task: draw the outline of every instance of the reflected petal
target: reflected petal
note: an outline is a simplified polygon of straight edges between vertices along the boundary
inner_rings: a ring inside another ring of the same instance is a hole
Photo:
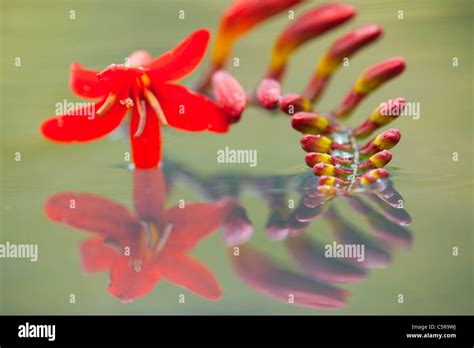
[[[217,281],[213,275],[203,264],[191,257],[183,254],[172,254],[166,253],[158,260],[161,276],[176,285],[181,286],[194,293],[202,297],[212,300],[219,300],[222,296],[222,292]]]

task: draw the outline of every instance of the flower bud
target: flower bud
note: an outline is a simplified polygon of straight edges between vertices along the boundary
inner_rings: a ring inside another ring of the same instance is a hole
[[[359,164],[359,165],[358,169],[366,171],[367,169],[381,168],[385,166],[390,162],[392,158],[392,154],[388,151],[387,150],[383,150],[383,151],[378,152],[369,158],[365,161]]]
[[[306,98],[296,94],[287,94],[280,98],[279,102],[281,110],[289,115],[294,115],[299,112],[306,111],[311,111],[312,107],[310,101]]]
[[[370,135],[372,132],[396,119],[402,113],[406,103],[404,98],[398,98],[387,101],[389,102],[380,104],[376,109],[369,117],[368,119],[354,130],[354,135],[358,138],[362,138]]]
[[[333,176],[339,178],[347,178],[347,176],[351,175],[352,171],[333,166],[334,165],[322,163],[318,163],[313,167],[313,171],[315,175],[320,176]]]
[[[338,164],[344,165],[348,165],[351,163],[351,159],[347,158],[343,158],[338,156],[332,156],[326,153],[310,152],[305,157],[305,161],[308,166],[312,168],[313,168],[315,164],[322,162],[323,163],[335,165]]]
[[[403,72],[405,68],[405,60],[400,57],[395,57],[384,61],[369,68],[361,75],[338,109],[333,112],[336,117],[343,117],[348,116],[365,97],[384,83],[397,76]]]
[[[360,154],[370,154],[368,155],[374,154],[380,151],[390,149],[397,145],[400,140],[401,136],[400,131],[397,129],[392,128],[380,134],[376,137],[365,144],[360,150]]]
[[[365,25],[350,32],[337,40],[329,49],[318,64],[316,71],[304,94],[305,96],[314,102],[319,97],[326,86],[331,76],[342,63],[344,59],[349,57],[365,46],[375,41],[382,34],[382,28],[377,25]]]
[[[212,85],[215,98],[218,105],[222,107],[228,118],[231,123],[238,122],[246,106],[246,97],[245,92],[239,83],[228,73],[222,70],[221,70],[213,74],[212,81]]]
[[[305,152],[313,152],[328,153],[330,150],[333,142],[330,138],[320,135],[305,135],[300,139],[301,146]]]
[[[263,79],[259,85],[257,89],[257,97],[260,102],[266,109],[270,110],[274,109],[278,106],[281,95],[281,87],[278,81],[271,79]]]
[[[355,9],[351,6],[343,4],[325,4],[305,13],[297,19],[281,33],[273,47],[270,66],[266,76],[279,80],[282,76],[289,58],[293,54],[295,50],[308,41],[318,36],[343,23],[355,15]]]
[[[221,19],[215,44],[212,51],[212,64],[219,70],[228,58],[235,42],[242,36],[267,19],[280,13],[302,2],[304,0],[286,0],[272,1],[250,0],[237,0],[226,10]]]
[[[329,125],[329,121],[325,117],[318,115],[314,113],[304,112],[297,112],[292,118],[292,127],[298,131],[304,134],[319,134],[323,133],[328,129]]]

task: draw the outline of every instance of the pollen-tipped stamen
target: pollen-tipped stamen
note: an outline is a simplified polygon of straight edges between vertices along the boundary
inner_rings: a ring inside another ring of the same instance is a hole
[[[161,125],[168,125],[166,118],[159,102],[155,95],[148,89],[146,88],[145,87],[143,93],[146,100],[150,105],[156,114],[158,118]]]
[[[146,116],[147,118],[145,101],[144,100],[140,100],[137,104],[137,108],[139,115],[139,121],[136,132],[135,131],[134,138],[138,138],[143,132],[146,124]]]
[[[110,92],[104,102],[96,112],[96,116],[102,117],[107,111],[109,111],[115,102],[116,100],[116,96],[114,93]]]

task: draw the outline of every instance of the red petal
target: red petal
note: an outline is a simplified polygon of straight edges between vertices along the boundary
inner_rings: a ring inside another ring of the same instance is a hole
[[[74,63],[71,65],[70,78],[70,87],[73,91],[73,92],[82,97],[89,98],[97,98],[105,96],[107,92],[105,91],[103,87],[99,82],[97,75],[98,72],[96,71],[84,69],[79,63]]]
[[[166,193],[166,189],[163,174],[160,168],[153,168],[155,169],[143,170],[138,170],[134,171],[134,176],[133,180],[134,184],[134,205],[140,219],[147,221],[153,221],[158,226],[162,225],[163,210],[165,205]]]
[[[136,268],[131,258],[124,256],[117,259],[113,265],[110,274],[110,279],[108,291],[114,296],[121,300],[121,301],[128,302],[144,296],[150,292],[159,280],[159,273],[155,265],[143,263],[140,268]]]
[[[146,123],[143,132],[137,137],[134,136],[138,127],[140,117],[136,106],[133,108],[133,112],[131,120],[130,131],[131,142],[132,144],[133,158],[136,168],[153,168],[157,166],[161,158],[161,137],[159,121],[157,116],[151,107],[147,103],[146,110]]]
[[[172,226],[169,238],[166,245],[167,250],[173,249],[173,251],[193,248],[199,241],[209,235],[223,223],[225,218],[230,211],[231,205],[226,203],[227,201],[222,201],[215,203],[194,203],[186,204],[183,209],[177,206],[169,210],[166,214],[166,221]]]
[[[45,212],[48,218],[56,222],[60,222],[72,227],[100,234],[105,238],[110,237],[119,241],[125,241],[137,234],[140,229],[140,225],[135,222],[134,218],[124,206],[95,195],[85,193],[79,194],[65,192],[49,197],[45,205]]]
[[[202,264],[198,261],[184,254],[177,254],[171,255],[167,253],[159,261],[159,268],[163,278],[165,278],[172,283],[185,288],[190,291],[202,297],[212,300],[216,300],[222,297],[222,292],[217,281],[211,272]]]
[[[229,125],[226,115],[222,109],[209,99],[199,94],[190,91],[186,88],[182,86],[170,84],[155,84],[155,91],[168,122],[170,126],[183,130],[192,131],[197,131],[208,130],[213,132],[222,133],[227,132]]]
[[[210,36],[209,32],[203,28],[194,32],[180,43],[173,49],[161,55],[146,67],[152,69],[146,73],[153,79],[161,81],[174,81],[182,78],[189,74],[198,66],[205,54]]]
[[[74,142],[72,141],[83,142],[93,140],[106,135],[115,129],[121,122],[127,110],[127,108],[116,102],[106,114],[100,117],[95,115],[95,111],[97,111],[104,102],[104,100],[94,105],[93,116],[89,115],[90,111],[89,107],[85,106],[75,110],[69,115],[56,116],[46,120],[41,126],[41,131],[44,136],[50,140],[61,142]]]
[[[94,238],[85,241],[81,243],[80,248],[80,252],[83,270],[88,273],[99,272],[109,270],[114,260],[117,256],[116,252],[111,248],[105,245],[104,244],[104,240],[101,238]]]

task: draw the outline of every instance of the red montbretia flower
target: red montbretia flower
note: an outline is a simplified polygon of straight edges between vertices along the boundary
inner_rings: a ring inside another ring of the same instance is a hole
[[[147,295],[162,278],[207,299],[216,300],[222,296],[222,292],[217,281],[209,270],[201,262],[189,255],[190,250],[222,225],[234,205],[230,200],[224,199],[207,203],[189,203],[184,207],[177,206],[166,209],[166,187],[160,167],[148,170],[139,170],[134,172],[134,201],[135,212],[131,212],[125,207],[118,203],[94,194],[65,192],[56,194],[49,198],[45,205],[45,213],[50,220],[92,233],[94,237],[83,242],[80,249],[83,268],[87,273],[109,271],[110,279],[108,292],[125,303]],[[74,202],[73,209],[70,202]]]
[[[181,130],[192,131],[200,131],[207,130],[218,133],[227,132],[229,123],[224,110],[207,98],[175,83],[193,71],[200,63],[206,51],[210,35],[207,30],[202,29],[194,32],[173,49],[153,59],[147,51],[135,51],[129,58],[126,64],[112,64],[99,73],[84,69],[77,63],[73,64],[71,70],[71,88],[77,94],[86,98],[101,98],[95,105],[95,114],[93,118],[64,115],[54,117],[47,120],[41,126],[42,135],[51,140],[61,142],[85,142],[99,138],[109,133],[118,127],[129,109],[132,111],[130,130],[134,164],[138,168],[154,168],[161,160],[161,143],[160,126],[168,125]],[[81,115],[81,110],[77,110],[73,115]]]

